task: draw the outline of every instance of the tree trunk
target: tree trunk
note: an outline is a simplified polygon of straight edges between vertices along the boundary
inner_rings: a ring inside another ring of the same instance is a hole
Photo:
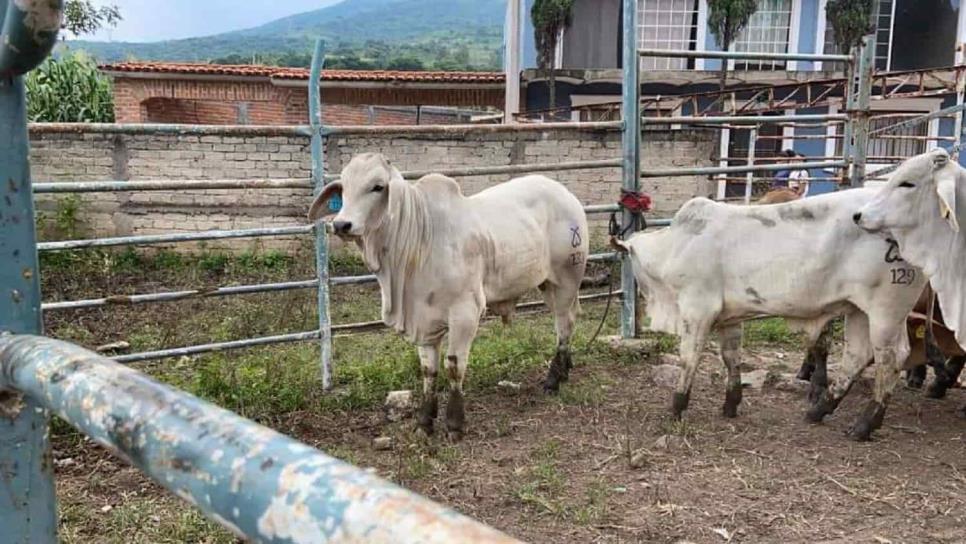
[[[549,107],[551,120],[555,120],[557,115],[556,108],[556,76],[554,68],[551,63],[549,70],[548,84],[549,86]]]

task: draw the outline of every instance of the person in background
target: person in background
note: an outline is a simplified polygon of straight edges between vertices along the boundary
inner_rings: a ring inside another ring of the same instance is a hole
[[[791,172],[791,170],[786,169],[777,171],[772,184],[771,189],[781,189],[789,187],[789,179]],[[792,158],[796,156],[795,152],[790,149],[785,149],[779,153],[778,158]]]
[[[808,196],[810,177],[810,172],[806,169],[795,169],[788,172],[787,186],[798,194],[800,198],[804,198]],[[797,152],[792,152],[792,156],[803,162],[807,159],[804,154]]]

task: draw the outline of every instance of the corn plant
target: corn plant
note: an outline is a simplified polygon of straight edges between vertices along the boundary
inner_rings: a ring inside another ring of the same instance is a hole
[[[114,122],[114,106],[110,79],[99,72],[95,62],[88,56],[80,52],[72,53],[68,52],[60,56],[47,59],[40,67],[29,74],[26,79],[28,114],[30,121],[37,122]]]

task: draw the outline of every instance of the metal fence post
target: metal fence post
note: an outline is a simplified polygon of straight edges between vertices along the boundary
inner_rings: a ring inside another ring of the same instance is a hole
[[[639,103],[639,59],[637,43],[637,0],[623,0],[623,37],[623,64],[622,104],[623,118],[622,157],[622,186],[625,190],[638,191],[640,186],[640,163],[641,119]],[[625,254],[622,259],[621,281],[623,296],[621,328],[623,338],[633,338],[636,334],[637,306],[637,288],[629,256]],[[637,231],[637,216],[624,208],[622,215],[622,225],[633,225],[629,232]]]
[[[328,261],[328,235],[322,222],[316,224],[316,264],[319,283],[318,290],[318,307],[320,343],[320,356],[322,368],[322,384],[324,390],[330,390],[332,386],[332,347],[330,309],[330,289]],[[316,197],[323,190],[325,183],[324,148],[321,103],[321,78],[324,61],[324,43],[321,39],[316,41],[311,68],[309,87],[309,109],[312,132],[311,144],[313,192]]]
[[[0,207],[0,334],[39,334],[42,329],[41,300],[33,202],[28,155],[29,147],[24,81],[21,76],[43,61],[55,43],[60,23],[62,1],[37,2],[28,15],[22,3],[3,0],[0,4],[0,136],[0,191],[4,195]],[[0,540],[14,544],[43,544],[56,542],[57,512],[49,440],[49,412],[34,400],[9,391],[0,391],[0,535]]]
[[[749,146],[747,158],[748,158],[748,167],[754,166],[756,154],[756,147],[758,130],[758,126],[753,126],[749,132]],[[746,182],[744,200],[746,205],[750,204],[752,199],[754,178],[755,173],[753,171],[749,171],[746,175]]]
[[[853,125],[853,141],[852,150],[853,156],[852,175],[850,181],[851,187],[860,187],[864,184],[866,171],[870,131],[870,118],[872,85],[875,66],[875,47],[876,39],[874,34],[864,36],[857,54],[857,63],[854,67],[856,87],[855,96],[850,113]]]

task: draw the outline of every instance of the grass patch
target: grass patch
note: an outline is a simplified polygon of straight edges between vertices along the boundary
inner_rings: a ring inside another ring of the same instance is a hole
[[[565,511],[565,506],[563,501],[564,479],[557,466],[560,446],[559,441],[551,440],[534,449],[529,457],[534,461],[532,465],[520,469],[522,482],[514,491],[516,498],[525,504],[541,513],[557,516],[562,515]]]
[[[744,329],[744,342],[745,346],[775,345],[794,348],[802,346],[805,340],[804,334],[792,331],[785,320],[781,318],[770,318],[746,322]]]

